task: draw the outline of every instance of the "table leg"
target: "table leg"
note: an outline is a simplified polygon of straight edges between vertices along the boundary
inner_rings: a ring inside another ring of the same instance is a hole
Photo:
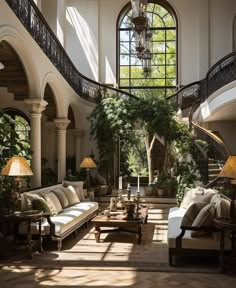
[[[221,230],[220,235],[221,233],[220,242],[220,269],[223,273],[224,269],[224,241],[225,239],[224,230]]]
[[[32,253],[32,241],[31,226],[31,220],[26,221],[28,222],[28,229],[27,234],[28,250],[28,256],[31,260],[33,258]]]
[[[41,226],[42,222],[42,221],[40,218],[39,223],[39,245],[38,252],[41,253],[43,252],[42,243],[42,237],[41,230],[42,226],[41,228],[42,224]]]
[[[141,224],[138,228],[138,244],[141,244],[142,237],[143,231],[142,230],[142,226]]]
[[[99,243],[100,239],[100,237],[101,231],[100,226],[95,226],[95,228],[94,235],[97,243]]]

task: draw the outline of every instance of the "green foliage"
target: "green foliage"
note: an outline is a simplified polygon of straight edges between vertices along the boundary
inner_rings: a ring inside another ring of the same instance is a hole
[[[121,167],[123,164],[123,170],[127,170],[127,151],[129,143],[129,132],[133,127],[132,115],[130,112],[130,102],[127,100],[118,97],[114,95],[114,96],[105,98],[96,106],[89,118],[91,122],[91,134],[97,142],[100,157],[99,164],[99,169],[102,174],[105,175],[108,182],[111,177],[113,169],[114,163],[114,155],[118,141],[120,141],[120,145],[121,149],[120,154],[123,158],[120,159],[121,163]]]
[[[0,110],[0,156],[1,154],[0,161],[0,172],[6,164],[9,159],[13,156],[22,156],[29,160],[31,157],[32,152],[30,148],[30,144],[29,141],[22,139],[21,135],[15,131],[15,126],[18,124],[8,115]],[[13,205],[14,201],[11,196],[15,189],[15,181],[13,177],[3,176],[0,180],[0,210],[4,209],[9,210]]]
[[[182,201],[184,194],[185,188],[188,187],[193,187],[195,182],[198,178],[197,175],[197,171],[196,167],[192,161],[188,162],[182,162],[178,163],[177,171],[176,173],[176,177],[178,184],[177,192],[176,195],[177,203],[179,203]]]
[[[209,148],[209,144],[205,141],[200,139],[196,139],[195,142],[202,147],[203,150],[207,151]]]

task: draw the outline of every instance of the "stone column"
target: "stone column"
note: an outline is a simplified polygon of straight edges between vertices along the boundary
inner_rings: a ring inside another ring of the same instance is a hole
[[[76,171],[79,171],[81,162],[82,161],[81,152],[82,138],[84,134],[84,131],[80,129],[75,129],[73,130],[75,137],[75,163],[76,161],[75,165]]]
[[[48,146],[47,149],[47,153],[48,167],[52,169],[54,171],[56,171],[56,152],[57,152],[55,148],[56,146],[56,130],[55,123],[51,121],[46,123],[47,129],[48,141],[50,144],[49,148]]]
[[[48,103],[44,100],[40,99],[25,99],[24,101],[26,105],[27,106],[31,116],[31,149],[33,150],[32,161],[32,170],[34,174],[32,178],[32,187],[40,187],[41,185],[41,119],[42,113],[45,109]]]
[[[70,122],[70,120],[63,118],[59,119],[55,119],[54,121],[57,129],[57,146],[58,164],[57,162],[58,168],[58,182],[60,182],[65,178],[66,174],[66,129]]]

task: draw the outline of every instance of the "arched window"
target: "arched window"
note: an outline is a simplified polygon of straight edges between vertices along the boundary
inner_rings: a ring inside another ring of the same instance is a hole
[[[11,116],[11,117],[14,121],[14,129],[17,133],[22,141],[30,141],[30,122],[26,115],[20,111],[15,109],[4,109],[3,111],[9,115]]]
[[[132,12],[130,4],[126,5],[121,12],[117,22],[118,44],[118,63],[117,67],[118,83],[120,89],[125,90],[137,96],[148,95],[160,95],[167,96],[172,95],[175,91],[177,83],[177,20],[174,12],[170,5],[166,2],[160,1],[151,1],[147,7],[147,16],[150,22],[150,28],[153,34],[151,43],[153,53],[151,63],[151,75],[146,78],[143,72],[142,61],[136,57],[135,41],[132,29],[132,21],[131,23]]]

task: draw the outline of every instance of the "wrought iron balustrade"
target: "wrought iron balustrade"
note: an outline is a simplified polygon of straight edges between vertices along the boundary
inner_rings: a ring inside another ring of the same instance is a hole
[[[138,98],[133,95],[124,91],[96,82],[81,74],[74,65],[58,39],[49,26],[38,8],[32,0],[5,0],[24,26],[52,63],[78,95],[88,101],[95,103],[99,103],[99,102],[103,96],[114,95],[124,98]]]

